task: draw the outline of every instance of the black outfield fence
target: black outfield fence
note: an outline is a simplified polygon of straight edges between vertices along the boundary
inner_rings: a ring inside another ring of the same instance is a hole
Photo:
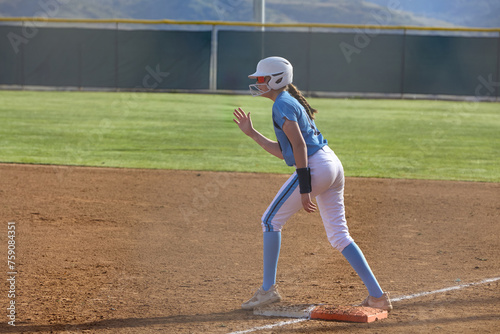
[[[0,25],[0,85],[17,87],[36,86],[111,89],[240,91],[248,88],[249,80],[246,76],[255,70],[256,63],[263,57],[277,55],[285,57],[291,61],[295,68],[294,80],[301,90],[311,93],[320,92],[328,93],[453,95],[498,98],[500,94],[500,29],[488,31],[488,36],[478,37],[410,34],[403,26],[400,31],[363,30],[327,32],[314,31],[312,27],[302,27],[306,31],[229,30],[214,24],[209,31],[163,30],[128,30],[116,29],[33,27],[22,25]]]

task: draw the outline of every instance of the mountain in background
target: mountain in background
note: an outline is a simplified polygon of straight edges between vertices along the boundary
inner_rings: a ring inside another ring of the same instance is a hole
[[[477,1],[463,0],[399,0],[401,10],[408,12],[418,16],[445,21],[458,26],[475,27],[490,27],[488,28],[500,27],[500,0]],[[390,0],[370,0],[370,2],[383,6]]]
[[[266,21],[277,23],[287,22],[316,23],[369,24],[398,25],[437,26],[500,27],[500,0],[365,0],[310,0],[306,2],[297,0],[266,0]],[[147,19],[253,21],[253,0],[87,0],[0,0],[0,16],[42,16],[65,18],[124,18]],[[396,4],[397,10],[389,9],[390,4]]]

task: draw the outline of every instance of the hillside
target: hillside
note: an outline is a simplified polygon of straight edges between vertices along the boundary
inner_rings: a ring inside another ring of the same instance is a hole
[[[306,5],[300,0],[266,0],[266,17],[268,22],[302,22],[362,24],[377,23],[376,16],[380,17],[379,22],[389,25],[448,26],[469,26],[492,27],[500,26],[500,0],[477,0],[473,2],[462,0],[426,0],[414,1],[410,0],[393,2],[400,5],[397,11],[387,9],[388,0],[309,0]],[[210,20],[241,21],[253,21],[253,0],[169,0],[50,0],[39,1],[27,0],[0,0],[0,16],[39,16],[45,12],[50,17],[77,18],[125,18],[148,19]],[[53,4],[48,7],[42,4]]]
[[[450,22],[456,25],[470,27],[500,27],[500,0],[494,0],[473,1],[465,0],[441,0],[437,1],[433,0],[407,0],[405,1],[400,1],[402,10],[409,12],[422,17],[430,18]],[[369,0],[379,5],[387,4],[387,0]]]
[[[310,5],[304,7],[304,2],[299,0],[267,0],[268,14],[270,22],[281,22],[285,21],[298,22],[330,23],[351,24],[369,24],[398,25],[437,26],[453,26],[449,22],[441,21],[420,16],[415,15],[410,12],[400,11],[395,11],[382,5],[375,4],[369,1],[355,0],[344,0],[336,1],[322,0],[310,1]],[[285,16],[288,20],[280,20],[280,16]]]
[[[467,0],[407,0],[405,1],[400,1],[402,10],[423,17],[446,21],[460,26],[487,27],[500,27],[500,0],[473,1]],[[387,4],[388,0],[369,0],[379,5],[383,5]]]

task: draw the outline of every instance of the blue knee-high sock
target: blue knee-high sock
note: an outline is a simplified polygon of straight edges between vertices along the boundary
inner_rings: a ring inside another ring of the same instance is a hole
[[[281,243],[281,232],[264,232],[263,237],[263,289],[267,291],[276,283],[276,275]]]
[[[355,242],[353,242],[343,250],[342,254],[348,261],[357,273],[362,280],[368,290],[369,294],[374,297],[378,298],[382,296],[383,292],[380,286],[370,268],[362,252]]]

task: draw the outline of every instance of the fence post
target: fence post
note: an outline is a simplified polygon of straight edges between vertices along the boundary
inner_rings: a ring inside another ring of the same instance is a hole
[[[118,91],[119,71],[119,48],[118,35],[119,31],[118,22],[116,22],[115,25],[115,60],[114,58],[115,64],[115,79],[114,77],[115,83],[115,91]]]
[[[21,84],[22,90],[25,90],[25,58],[26,60],[25,51],[26,53],[25,43],[23,43],[20,47],[21,54],[20,58],[21,56]],[[25,25],[25,21],[23,20],[21,25],[22,27],[22,31],[24,31]]]
[[[218,27],[215,25],[212,26],[211,41],[211,50],[210,61],[209,84],[209,90],[215,92],[217,89],[217,73],[218,43]]]
[[[254,0],[253,8],[254,12],[254,21],[263,24],[266,22],[265,15],[265,0]],[[263,25],[259,30],[263,32],[265,31],[265,27]]]
[[[307,85],[306,88],[307,96],[310,97],[311,95],[310,83],[311,77],[310,73],[311,69],[311,47],[312,31],[312,27],[308,27],[307,42],[307,52],[306,56],[307,70],[306,76],[307,74],[306,81]]]
[[[406,49],[406,35],[407,31],[404,27],[403,34],[402,51],[401,70],[400,89],[401,93],[401,97],[402,99],[404,98],[405,90],[405,69],[406,53],[405,55]]]

